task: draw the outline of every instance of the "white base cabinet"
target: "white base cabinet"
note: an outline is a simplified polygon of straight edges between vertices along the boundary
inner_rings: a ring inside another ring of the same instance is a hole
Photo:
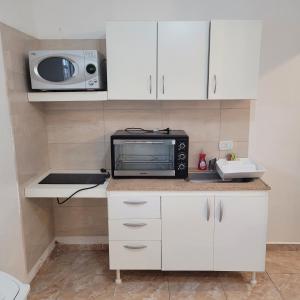
[[[242,192],[161,192],[159,196],[157,192],[109,192],[108,199],[109,234],[110,268],[118,271],[117,283],[120,283],[120,270],[129,269],[149,269],[197,271],[205,270],[220,271],[248,271],[252,272],[264,271],[265,267],[268,196],[267,191]],[[256,283],[254,273],[251,283]]]
[[[213,270],[213,240],[214,226],[213,213],[214,201],[213,197],[199,196],[188,196],[183,195],[179,196],[162,196],[162,270]]]

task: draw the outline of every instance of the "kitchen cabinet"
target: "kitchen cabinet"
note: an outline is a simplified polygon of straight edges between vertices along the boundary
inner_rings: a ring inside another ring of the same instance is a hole
[[[264,271],[265,263],[267,216],[267,199],[263,196],[246,196],[235,194],[229,196],[225,195],[215,196],[215,220],[214,243],[214,270],[227,271]]]
[[[198,22],[158,22],[158,76],[157,99],[162,100],[207,100],[207,94],[208,60],[209,36],[209,22],[202,21]]]
[[[107,67],[108,100],[156,100],[156,68],[157,46],[157,22],[108,22],[106,26]]]
[[[259,71],[259,65],[261,38],[261,21],[217,20],[211,21],[210,38],[209,73],[209,84],[208,99],[255,99],[257,96],[257,87]]]
[[[166,271],[212,270],[221,271],[244,271],[253,272],[252,283],[255,283],[255,272],[264,271],[265,265],[268,195],[267,191],[244,191],[176,192],[172,191],[152,192],[108,192],[108,201],[110,268],[117,271],[117,278],[116,282],[120,282],[120,270],[127,269],[160,269]]]
[[[106,30],[107,56],[108,100],[192,100],[207,99],[208,56],[209,40],[209,22],[201,21],[198,22],[108,22]]]
[[[214,203],[214,199],[208,196],[191,196],[182,195],[178,196],[162,196],[162,270],[213,270],[213,242],[214,220],[213,215]]]

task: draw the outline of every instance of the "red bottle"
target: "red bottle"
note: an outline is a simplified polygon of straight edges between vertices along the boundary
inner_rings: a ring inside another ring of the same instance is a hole
[[[206,155],[206,154],[202,152],[199,154],[199,158],[198,169],[201,170],[207,170]]]

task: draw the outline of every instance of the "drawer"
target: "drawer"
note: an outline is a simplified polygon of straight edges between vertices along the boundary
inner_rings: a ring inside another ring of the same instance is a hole
[[[122,270],[123,269],[131,270],[129,269],[149,269],[156,270],[161,269],[161,241],[109,241],[109,251],[110,269],[114,270],[118,269]]]
[[[109,240],[120,240],[118,241],[127,240],[136,240],[161,241],[161,219],[109,219]]]
[[[160,196],[146,196],[136,194],[138,195],[120,196],[112,196],[108,198],[108,215],[109,219],[132,218],[139,218],[137,219],[146,218],[160,218]]]

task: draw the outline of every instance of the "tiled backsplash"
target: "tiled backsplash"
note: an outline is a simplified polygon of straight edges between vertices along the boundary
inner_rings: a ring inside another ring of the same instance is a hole
[[[220,140],[234,140],[234,151],[241,157],[247,156],[248,146],[250,105],[248,101],[169,101],[106,101],[108,102],[66,103],[48,103],[45,110],[46,115],[50,161],[51,168],[68,169],[94,169],[103,167],[110,168],[110,136],[116,129],[123,129],[127,127],[158,128],[184,129],[190,137],[190,155],[189,164],[191,168],[196,167],[200,150],[206,151],[208,158],[217,157],[223,157],[227,152],[218,150],[218,144]]]

